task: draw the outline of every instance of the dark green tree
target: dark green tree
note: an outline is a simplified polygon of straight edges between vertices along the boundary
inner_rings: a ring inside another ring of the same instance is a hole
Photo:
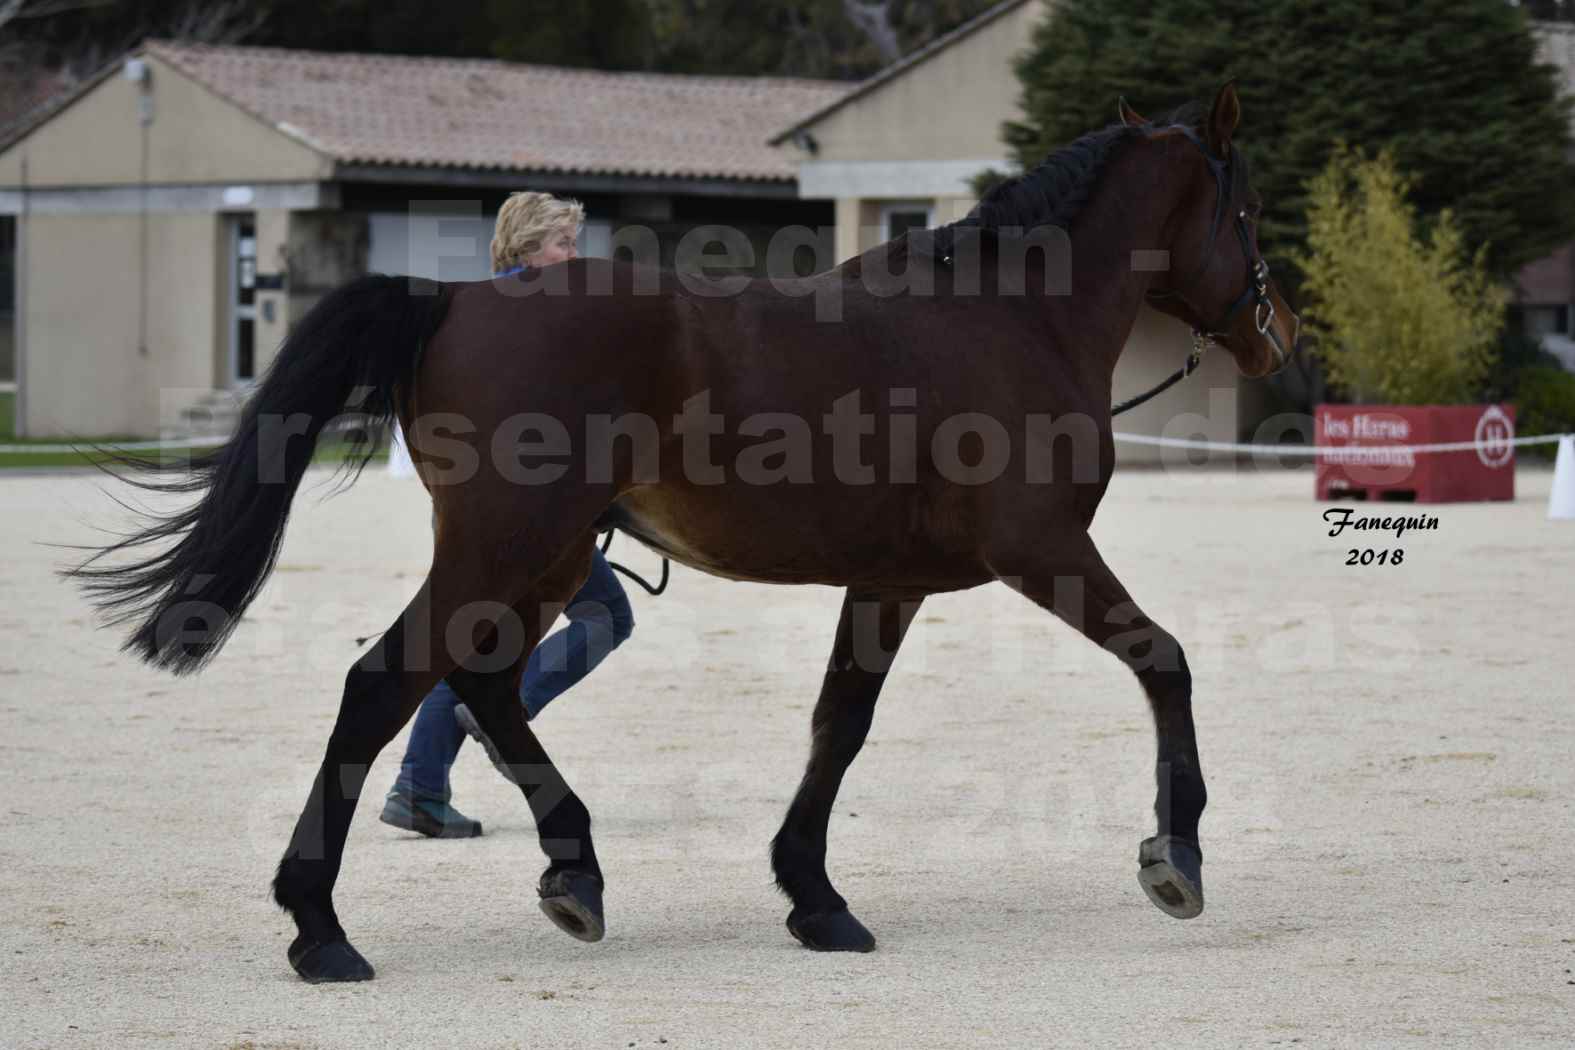
[[[652,67],[671,72],[786,75],[851,79],[868,75],[991,6],[993,0],[641,0],[650,9],[653,40]]]
[[[489,34],[488,52],[494,57],[508,60],[562,66],[609,69],[648,69],[656,52],[650,5],[646,0],[600,0],[596,3],[564,3],[560,0],[488,0]]]
[[[746,75],[767,74],[841,78],[862,78],[988,8],[994,0],[549,0],[209,0],[0,0],[0,73],[9,62],[86,75],[149,36],[324,50],[476,57],[598,69]]]
[[[1489,271],[1501,278],[1575,238],[1575,167],[1571,163],[1571,107],[1554,68],[1536,64],[1533,29],[1522,9],[1500,0],[1265,0],[1084,0],[1057,5],[1018,62],[1023,117],[1005,125],[1004,136],[1021,166],[1036,163],[1053,147],[1115,120],[1116,97],[1123,95],[1150,120],[1191,99],[1206,102],[1224,80],[1236,78],[1245,111],[1239,140],[1267,206],[1262,236],[1265,251],[1280,260],[1304,247],[1308,181],[1323,168],[1339,140],[1370,154],[1387,147],[1415,184],[1412,200],[1425,218],[1451,208],[1470,246],[1486,244]]]

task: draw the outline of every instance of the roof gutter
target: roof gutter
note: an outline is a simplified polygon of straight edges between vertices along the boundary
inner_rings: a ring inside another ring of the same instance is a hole
[[[482,170],[446,166],[398,165],[341,162],[334,167],[333,180],[391,185],[462,186],[483,189],[518,189],[524,186],[545,191],[589,193],[631,193],[797,200],[799,196],[796,177],[760,178],[718,176],[660,176],[531,170]]]

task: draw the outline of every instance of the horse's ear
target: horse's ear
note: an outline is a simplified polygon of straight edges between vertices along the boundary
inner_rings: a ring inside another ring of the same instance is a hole
[[[1222,157],[1228,154],[1232,137],[1240,122],[1241,116],[1241,106],[1234,79],[1221,87],[1214,100],[1206,130],[1208,144],[1215,154]]]
[[[1131,107],[1123,96],[1118,99],[1118,113],[1121,123],[1129,127],[1138,127],[1148,124],[1147,120],[1140,115]]]

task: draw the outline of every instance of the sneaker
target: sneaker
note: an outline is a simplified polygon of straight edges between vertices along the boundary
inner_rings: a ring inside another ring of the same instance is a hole
[[[519,781],[509,766],[504,760],[500,751],[483,729],[465,704],[459,702],[454,709],[455,720],[465,732],[483,747],[488,757],[499,772],[506,780],[517,785]]]
[[[384,823],[432,838],[461,838],[480,837],[483,833],[481,823],[465,816],[444,801],[432,799],[418,799],[396,788],[388,794],[380,819]]]

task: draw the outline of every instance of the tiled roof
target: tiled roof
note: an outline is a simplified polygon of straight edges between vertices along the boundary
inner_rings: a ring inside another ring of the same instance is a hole
[[[826,104],[850,89],[846,83],[803,79],[602,72],[481,60],[347,54],[149,41],[145,50],[268,124],[342,163],[447,167],[645,176],[790,180],[796,176],[795,161],[766,142],[771,132]]]
[[[65,74],[57,72],[39,72],[10,79],[4,85],[0,100],[0,143],[7,141],[19,130],[36,122],[41,114],[52,109],[54,103],[68,95],[74,86]]]

